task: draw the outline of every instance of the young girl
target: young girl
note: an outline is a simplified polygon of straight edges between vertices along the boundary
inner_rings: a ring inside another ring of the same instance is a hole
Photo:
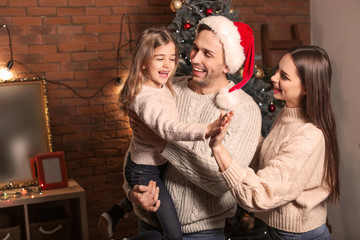
[[[227,126],[217,135],[211,139],[210,144],[219,167],[220,171],[240,206],[252,212],[269,226],[269,232],[273,239],[298,239],[302,240],[313,239],[332,239],[326,226],[327,210],[327,202],[337,202],[340,196],[339,181],[339,157],[334,116],[330,102],[331,82],[331,67],[328,55],[323,49],[313,46],[303,46],[291,50],[283,56],[279,64],[279,69],[271,79],[274,87],[273,97],[286,101],[286,106],[282,109],[272,127],[271,131],[265,139],[260,150],[259,169],[256,174],[251,168],[243,168],[236,164],[222,144],[226,131]]]
[[[174,40],[165,28],[157,29],[152,28],[144,31],[138,40],[133,57],[128,78],[124,85],[120,95],[121,108],[128,113],[130,118],[134,114],[149,128],[156,134],[167,141],[201,141],[218,133],[227,119],[220,116],[213,124],[182,123],[177,120],[177,109],[173,91],[171,87],[171,80],[176,68],[178,60],[178,55]],[[161,234],[155,231],[146,232],[129,239],[153,239],[158,236],[158,239],[182,239],[182,233],[174,204],[162,180],[162,174],[166,167],[166,159],[162,158],[158,147],[158,143],[143,139],[142,136],[134,132],[132,137],[125,169],[125,176],[127,181],[131,187],[138,185],[148,185],[149,180],[153,180],[160,189],[159,196],[161,203],[156,215],[163,230]]]

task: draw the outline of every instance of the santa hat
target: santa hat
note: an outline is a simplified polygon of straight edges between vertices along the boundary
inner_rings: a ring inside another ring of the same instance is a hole
[[[225,62],[229,69],[229,73],[232,74],[239,70],[242,65],[244,66],[242,81],[231,88],[228,93],[223,92],[218,96],[217,101],[219,107],[226,109],[232,109],[236,103],[236,99],[227,99],[230,98],[236,98],[235,93],[229,94],[232,92],[243,87],[253,75],[254,63],[254,42],[253,31],[247,24],[240,22],[234,22],[223,16],[210,16],[200,20],[199,24],[203,24],[208,25],[223,45],[225,58]]]

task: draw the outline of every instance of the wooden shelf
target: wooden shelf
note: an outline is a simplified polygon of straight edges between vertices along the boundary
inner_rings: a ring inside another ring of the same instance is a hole
[[[30,232],[29,211],[29,207],[35,206],[37,204],[44,204],[44,208],[46,205],[46,203],[57,202],[62,203],[66,201],[70,201],[71,216],[72,220],[75,224],[78,229],[77,230],[80,234],[80,239],[84,240],[88,240],[88,228],[86,208],[86,200],[85,191],[74,179],[69,179],[69,186],[64,188],[53,189],[47,190],[43,190],[41,195],[36,194],[35,198],[31,198],[31,196],[26,195],[16,199],[12,199],[8,202],[4,201],[0,203],[0,212],[2,208],[17,207],[23,208],[24,217],[23,221],[25,226],[26,239],[29,240],[31,239]]]

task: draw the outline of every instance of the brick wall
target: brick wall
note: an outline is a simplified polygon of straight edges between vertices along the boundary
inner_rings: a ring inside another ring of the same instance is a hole
[[[163,0],[0,0],[0,24],[8,24],[12,37],[14,59],[23,63],[28,67],[15,63],[12,69],[18,77],[31,77],[35,75],[28,68],[51,81],[47,84],[48,90],[49,106],[54,150],[65,150],[68,176],[79,182],[86,191],[90,239],[100,239],[96,226],[99,215],[119,199],[123,197],[121,173],[124,155],[129,143],[131,132],[126,117],[121,116],[116,103],[121,86],[116,82],[116,55],[120,33],[120,25],[123,14],[128,14],[131,21],[130,27],[133,39],[136,39],[140,32],[147,27],[152,26],[168,25],[172,20],[174,15],[169,6],[170,1]],[[271,38],[282,39],[290,39],[290,26],[293,22],[299,24],[301,38],[307,45],[310,41],[309,10],[309,1],[297,0],[233,0],[232,9],[240,11],[240,19],[250,25],[254,30],[256,42],[256,53],[261,55],[260,32],[260,25],[268,22]],[[136,218],[130,214],[116,230],[122,237],[136,232]],[[9,59],[8,41],[6,33],[3,29],[0,33],[0,64],[5,65]],[[127,24],[123,24],[123,32],[121,45],[129,41],[130,36]],[[130,55],[129,46],[122,48],[120,54],[125,65]],[[126,72],[126,67],[120,67],[119,76],[123,77]],[[66,84],[76,91],[76,93],[64,86],[55,83]]]

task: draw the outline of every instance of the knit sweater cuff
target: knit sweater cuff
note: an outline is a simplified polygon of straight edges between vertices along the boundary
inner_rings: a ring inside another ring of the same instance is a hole
[[[234,188],[243,178],[245,176],[246,172],[245,168],[243,168],[240,164],[233,160],[228,169],[227,169],[223,172],[221,174],[224,178],[226,182],[230,188]]]

